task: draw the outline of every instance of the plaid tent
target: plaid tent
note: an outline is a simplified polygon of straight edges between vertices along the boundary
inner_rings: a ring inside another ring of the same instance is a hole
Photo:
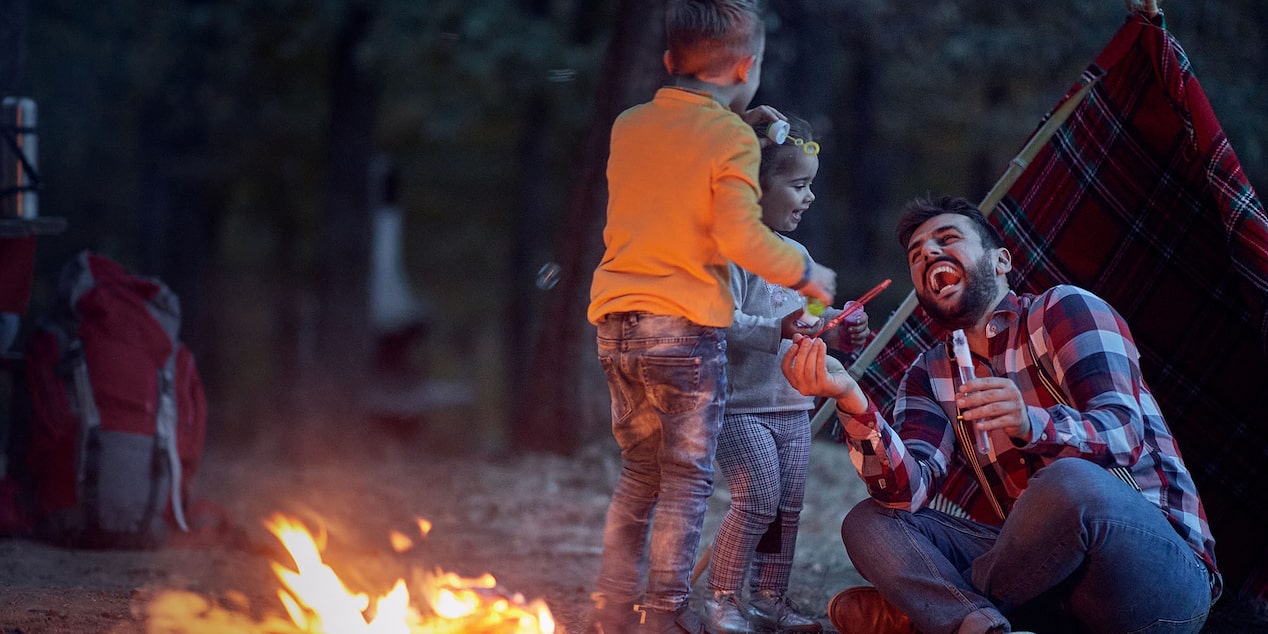
[[[1268,351],[1268,220],[1190,67],[1184,51],[1163,26],[1138,13],[1132,15],[1048,117],[1031,144],[1038,150],[1031,161],[1015,161],[1019,175],[982,206],[1010,245],[1021,291],[1037,292],[1063,282],[1087,288],[1110,302],[1130,324],[1142,354],[1142,368],[1172,428],[1200,490],[1217,543],[1217,557],[1230,592],[1263,596],[1268,588],[1268,542],[1262,538],[1268,517],[1268,421],[1261,398],[1268,395],[1268,371],[1263,367]],[[852,371],[885,413],[891,409],[899,380],[916,355],[943,337],[910,297],[879,335],[873,364],[867,352]]]

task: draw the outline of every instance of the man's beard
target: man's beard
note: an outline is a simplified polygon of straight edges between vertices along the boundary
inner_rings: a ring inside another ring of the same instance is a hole
[[[948,330],[968,328],[975,326],[987,310],[991,309],[997,290],[994,267],[989,253],[982,256],[972,270],[965,269],[965,285],[958,302],[946,307],[940,305],[923,293],[919,295],[920,305],[935,322]]]

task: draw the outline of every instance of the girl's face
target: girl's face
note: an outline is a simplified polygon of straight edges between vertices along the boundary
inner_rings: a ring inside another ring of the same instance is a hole
[[[762,222],[775,231],[787,232],[796,229],[803,215],[815,198],[811,190],[811,184],[815,177],[819,168],[819,159],[817,155],[807,154],[797,149],[793,157],[782,162],[782,168],[763,182],[763,192],[759,202],[762,209]]]

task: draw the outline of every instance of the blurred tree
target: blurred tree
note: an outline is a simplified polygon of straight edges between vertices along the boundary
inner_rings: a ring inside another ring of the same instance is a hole
[[[4,20],[0,22],[0,97],[13,95],[19,85],[23,67],[25,63],[28,4],[27,0],[0,0],[0,16],[4,16]]]
[[[357,402],[371,370],[368,288],[369,284],[371,213],[370,161],[375,152],[374,137],[379,90],[357,57],[371,35],[375,17],[372,0],[350,0],[343,5],[330,50],[327,93],[329,103],[323,171],[324,193],[317,305],[317,340],[315,365],[303,374],[314,382],[301,391],[306,397],[308,420],[325,420],[334,424],[341,437],[356,436],[365,422]]]
[[[527,282],[536,255],[540,252],[548,237],[549,182],[550,178],[547,136],[541,132],[543,128],[548,129],[555,114],[543,86],[532,88],[524,98],[522,120],[527,123],[519,131],[519,141],[515,153],[519,170],[518,213],[512,216],[506,272],[508,281],[505,314],[513,317],[505,321],[507,349],[512,350],[531,339],[533,321],[522,317],[532,314],[531,286]],[[504,383],[509,403],[523,403],[528,395],[524,378],[530,372],[529,355],[507,354]],[[535,19],[549,18],[549,5],[543,0],[523,0],[524,11]]]
[[[605,173],[611,124],[619,113],[634,104],[646,101],[667,78],[662,64],[664,0],[620,0],[593,108],[591,123],[581,155],[586,159],[575,166],[576,174],[568,210],[559,235],[560,278],[533,346],[530,371],[526,377],[528,400],[513,407],[512,441],[517,448],[570,453],[586,442],[602,436],[610,422],[604,378],[593,353],[593,329],[586,320],[591,275],[602,254],[602,234],[606,205]]]
[[[179,0],[161,3],[124,0],[100,6],[67,0],[0,0],[0,34],[12,33],[27,15],[26,64],[15,89],[40,102],[44,214],[68,218],[68,234],[41,242],[34,310],[65,258],[90,247],[171,284],[186,303],[186,336],[200,359],[219,421],[212,434],[247,437],[262,419],[280,424],[307,397],[295,388],[300,376],[344,361],[335,323],[354,329],[360,294],[335,278],[362,266],[354,215],[335,211],[357,203],[361,165],[336,149],[341,140],[388,153],[400,167],[408,270],[442,315],[430,354],[435,369],[480,384],[485,434],[551,438],[547,431],[572,424],[559,446],[572,446],[606,429],[606,394],[584,317],[589,277],[600,254],[608,125],[622,108],[646,99],[661,81],[661,0],[649,3],[566,0]],[[861,291],[880,277],[906,277],[889,229],[901,201],[926,191],[981,196],[1040,118],[1121,23],[1124,4],[1115,0],[1076,0],[1058,7],[1036,0],[997,4],[936,0],[915,6],[890,0],[800,0],[770,4],[768,50],[760,100],[811,119],[826,142],[817,188],[821,201],[797,237],[844,277],[842,294]],[[1221,3],[1164,3],[1169,26],[1184,46],[1253,184],[1268,181],[1268,124],[1258,112],[1268,93],[1252,71],[1268,56],[1261,1],[1233,0]],[[561,283],[549,293],[527,290],[538,264],[551,258],[564,265]],[[878,323],[904,293],[897,289],[878,298],[872,315]],[[358,10],[365,16],[355,43],[339,44]],[[338,94],[339,67],[346,83],[365,95]],[[14,59],[0,55],[0,76],[14,68]]]

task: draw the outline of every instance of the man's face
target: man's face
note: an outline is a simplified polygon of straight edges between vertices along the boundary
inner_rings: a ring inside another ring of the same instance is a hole
[[[999,266],[1001,249],[986,249],[972,220],[962,215],[949,213],[935,216],[919,226],[907,243],[907,253],[911,278],[920,304],[933,319],[947,329],[974,327],[997,302],[1002,283],[1000,279],[1007,271],[1007,267]]]

